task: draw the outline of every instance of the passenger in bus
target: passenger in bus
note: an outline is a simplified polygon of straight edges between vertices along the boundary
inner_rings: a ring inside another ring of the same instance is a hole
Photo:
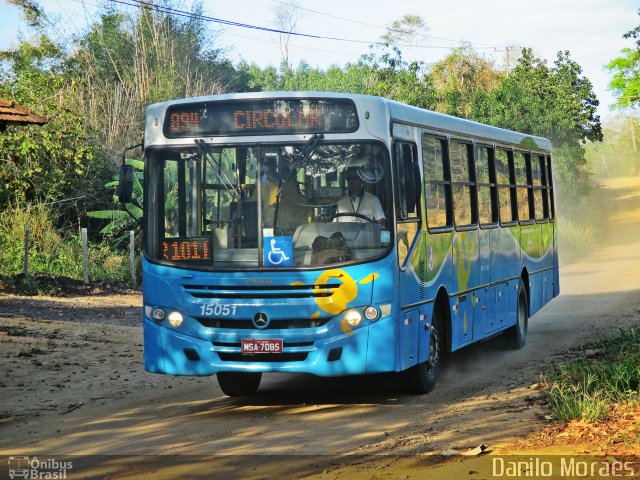
[[[350,167],[346,172],[346,177],[348,189],[347,194],[340,199],[337,205],[336,214],[356,213],[363,216],[372,221],[381,225],[385,225],[386,219],[381,203],[377,196],[365,191],[363,180],[358,172],[358,168]],[[347,222],[366,223],[368,220],[359,216],[340,215],[335,217],[334,221],[339,222]]]

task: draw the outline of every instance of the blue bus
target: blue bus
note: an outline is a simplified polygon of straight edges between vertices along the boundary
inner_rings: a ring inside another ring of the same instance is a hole
[[[216,375],[222,391],[229,396],[253,395],[258,389],[263,372],[303,372],[323,376],[339,376],[397,371],[407,392],[425,393],[434,389],[443,355],[503,332],[514,349],[524,347],[529,318],[559,293],[558,263],[551,146],[547,139],[488,126],[372,96],[313,92],[273,92],[219,95],[170,101],[147,107],[145,137],[143,298],[144,302],[144,361],[147,372],[175,375]],[[120,191],[127,196],[126,169]]]

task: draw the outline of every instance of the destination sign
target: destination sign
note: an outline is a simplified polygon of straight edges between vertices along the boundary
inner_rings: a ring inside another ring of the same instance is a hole
[[[355,105],[351,100],[343,99],[265,99],[245,101],[214,101],[174,105],[168,108],[164,126],[165,137],[172,138],[231,135],[314,133],[343,133],[352,132],[358,129],[358,118]]]

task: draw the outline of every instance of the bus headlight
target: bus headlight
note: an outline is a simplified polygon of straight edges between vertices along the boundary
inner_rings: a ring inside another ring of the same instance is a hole
[[[171,326],[175,327],[179,327],[183,322],[183,318],[182,314],[176,311],[173,311],[169,313],[168,317],[168,321]]]
[[[154,309],[153,309],[151,317],[157,322],[163,321],[166,315],[164,310],[160,308],[156,308]]]
[[[351,309],[346,312],[344,317],[346,321],[350,326],[355,327],[359,325],[361,321],[362,317],[362,315],[357,310]]]
[[[368,320],[372,321],[376,320],[379,316],[379,312],[377,308],[373,306],[367,306],[364,311],[364,315]]]

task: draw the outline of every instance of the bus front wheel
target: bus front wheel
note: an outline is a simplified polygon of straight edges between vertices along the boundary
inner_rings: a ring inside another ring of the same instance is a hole
[[[528,328],[528,305],[525,287],[522,278],[519,283],[516,313],[516,324],[508,329],[506,332],[507,340],[509,346],[514,349],[520,349],[525,347]]]
[[[430,329],[429,358],[424,362],[418,364],[402,372],[402,378],[404,390],[411,393],[426,394],[433,390],[437,381],[439,375],[441,359],[442,335],[441,325],[435,311]]]
[[[217,377],[220,388],[225,395],[232,397],[246,396],[255,394],[259,387],[261,381],[262,373],[244,372],[218,372]]]

